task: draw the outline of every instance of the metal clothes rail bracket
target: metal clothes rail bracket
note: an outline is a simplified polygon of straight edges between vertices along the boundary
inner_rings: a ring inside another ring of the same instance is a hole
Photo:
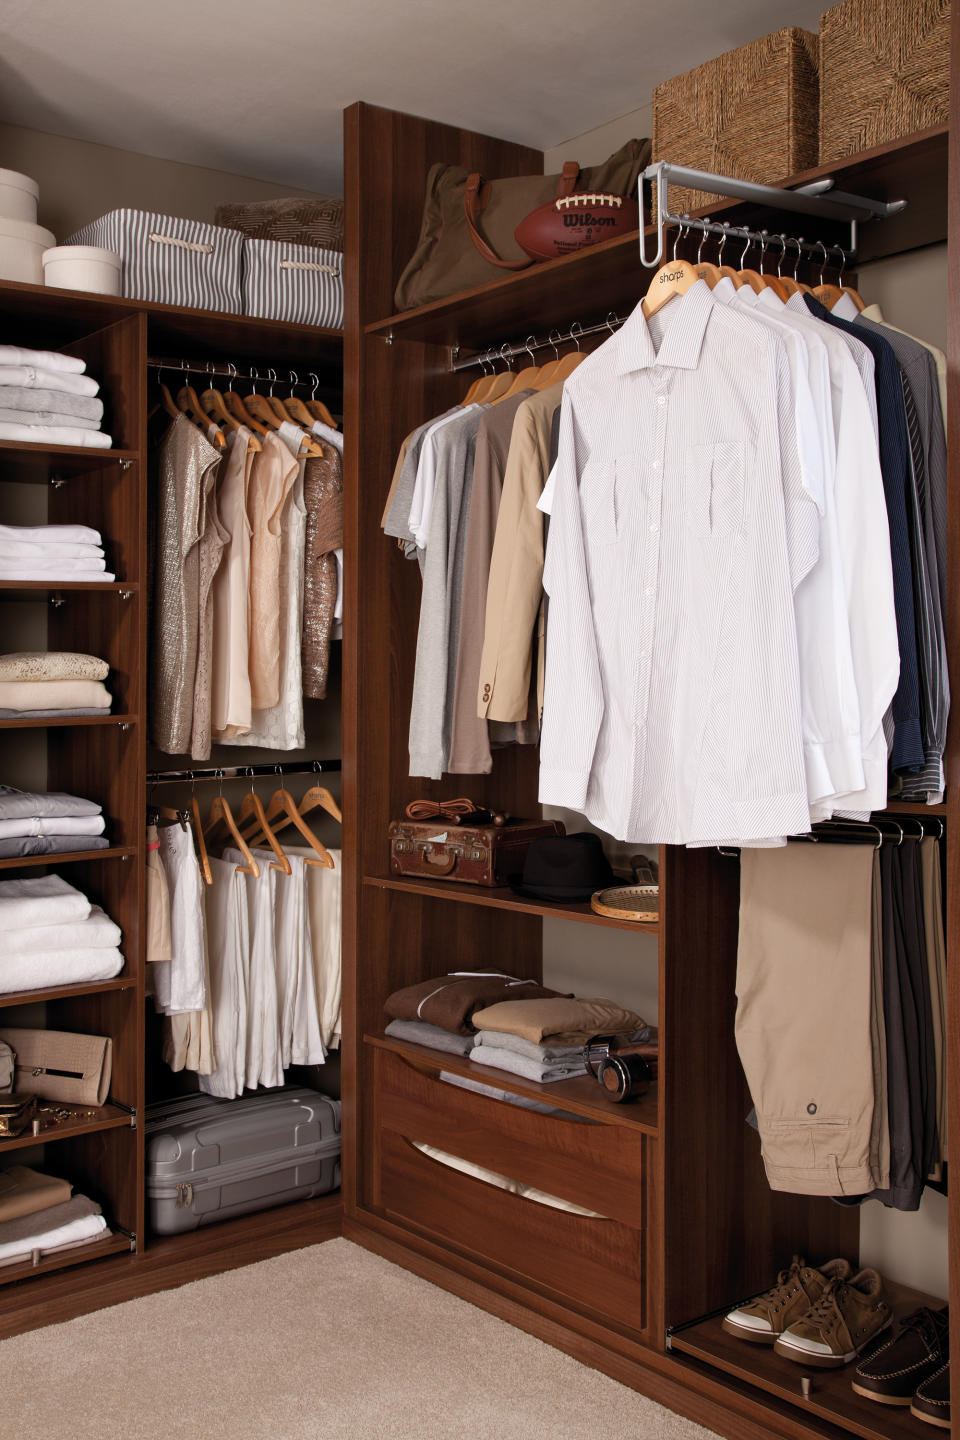
[[[340,772],[343,766],[340,758],[303,762],[278,762],[274,764],[261,764],[226,766],[206,768],[147,772],[146,780],[148,785],[179,782],[194,782],[267,776],[305,775]]]
[[[668,208],[668,189],[670,182],[728,198],[746,200],[763,207],[849,223],[851,228],[850,254],[856,255],[858,224],[869,219],[890,217],[904,211],[906,200],[883,202],[834,190],[834,181],[828,177],[793,190],[763,185],[705,172],[665,161],[658,161],[648,167],[638,178],[638,197],[641,215],[645,213],[645,187],[648,183],[655,192],[655,201],[650,208],[656,230],[657,246],[653,256],[647,255],[647,239],[645,227],[640,228],[639,243],[641,263],[648,268],[656,268],[663,260],[665,249],[665,227],[685,222],[682,217],[672,215]]]

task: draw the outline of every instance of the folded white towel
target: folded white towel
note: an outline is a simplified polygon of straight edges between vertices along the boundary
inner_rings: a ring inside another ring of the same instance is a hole
[[[92,836],[102,834],[105,828],[104,816],[95,814],[75,816],[37,816],[8,819],[0,819],[0,839],[38,835],[62,835]]]
[[[86,708],[108,711],[111,705],[110,693],[102,682],[85,680],[51,681],[34,682],[18,681],[0,681],[0,706],[17,710],[29,710],[59,708]]]
[[[30,365],[0,365],[0,386],[19,386],[32,389],[58,389],[66,392],[93,397],[99,393],[99,383],[87,375],[47,369]]]
[[[0,439],[48,445],[59,445],[72,447],[112,449],[112,437],[104,432],[96,430],[87,430],[70,427],[36,426],[11,423],[0,423]]]
[[[92,907],[88,898],[59,875],[51,874],[20,879],[0,880],[0,933],[5,935],[12,930],[72,923],[86,919],[90,915]]]
[[[80,652],[48,651],[12,652],[0,656],[0,680],[22,680],[26,681],[78,679],[105,680],[109,673],[109,664],[99,657]]]
[[[38,1250],[43,1253],[91,1240],[106,1231],[107,1223],[102,1215],[88,1216],[56,1229],[43,1231],[40,1227],[42,1220],[42,1212],[38,1222],[38,1234],[32,1237],[26,1249],[24,1240],[0,1245],[0,1264],[9,1264],[20,1259],[28,1261],[33,1251]]]
[[[88,918],[59,924],[41,925],[20,929],[6,929],[2,946],[7,954],[25,956],[48,952],[115,949],[120,946],[122,935],[121,930],[100,907],[93,905]]]
[[[100,429],[100,421],[88,417],[72,416],[62,411],[29,409],[7,406],[0,406],[0,423],[7,425],[23,425],[33,427],[58,428],[67,427],[95,431]],[[0,399],[5,398],[6,392],[27,393],[16,387],[6,387],[0,391]],[[75,397],[80,400],[86,397]]]
[[[83,374],[86,369],[86,362],[80,358],[57,352],[36,350],[9,345],[0,345],[0,366],[30,366],[48,369],[61,373]]]
[[[123,954],[115,947],[57,950],[20,955],[0,954],[0,993],[11,993],[43,989],[58,986],[89,983],[112,978],[123,969]]]
[[[0,557],[7,559],[16,559],[24,562],[28,560],[50,560],[75,559],[102,560],[104,556],[103,546],[91,544],[64,543],[0,540]]]
[[[73,583],[111,583],[116,579],[115,572],[90,568],[78,560],[69,561],[12,559],[0,558],[0,579],[24,581],[36,580],[45,581],[68,580]],[[65,567],[68,563],[81,568],[66,572]]]
[[[100,532],[88,526],[76,524],[54,525],[23,526],[0,524],[0,540],[13,541],[62,543],[89,543],[101,547],[102,539]]]

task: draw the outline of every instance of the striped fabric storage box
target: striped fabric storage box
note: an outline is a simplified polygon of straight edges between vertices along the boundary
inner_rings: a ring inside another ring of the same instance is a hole
[[[187,219],[129,209],[113,210],[72,235],[67,244],[99,246],[121,255],[123,297],[231,313],[242,313],[241,267],[244,238],[239,232]]]
[[[343,288],[342,273],[343,255],[340,251],[278,241],[244,238],[243,289],[244,312],[250,316],[341,329],[343,325]]]

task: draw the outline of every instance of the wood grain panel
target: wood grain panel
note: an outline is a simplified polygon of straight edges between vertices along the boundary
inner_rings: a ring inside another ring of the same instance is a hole
[[[419,1152],[405,1139],[385,1130],[380,1133],[381,1190],[378,1199],[385,1213],[398,1217],[514,1276],[524,1276],[539,1289],[565,1298],[577,1308],[597,1315],[614,1314],[624,1326],[644,1332],[643,1232],[617,1222],[574,1215],[510,1193],[452,1169]]]

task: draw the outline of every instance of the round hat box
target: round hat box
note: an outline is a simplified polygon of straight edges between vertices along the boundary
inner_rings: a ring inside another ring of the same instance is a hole
[[[50,287],[87,291],[109,295],[121,295],[122,258],[116,253],[102,247],[75,245],[63,245],[46,250],[42,256],[44,283]]]
[[[19,220],[35,225],[37,220],[39,193],[39,186],[36,181],[21,173],[5,169],[0,169],[0,216],[8,219]]]
[[[54,234],[44,228],[26,221],[0,217],[0,279],[42,285],[44,281],[42,259],[44,252],[56,243]]]

